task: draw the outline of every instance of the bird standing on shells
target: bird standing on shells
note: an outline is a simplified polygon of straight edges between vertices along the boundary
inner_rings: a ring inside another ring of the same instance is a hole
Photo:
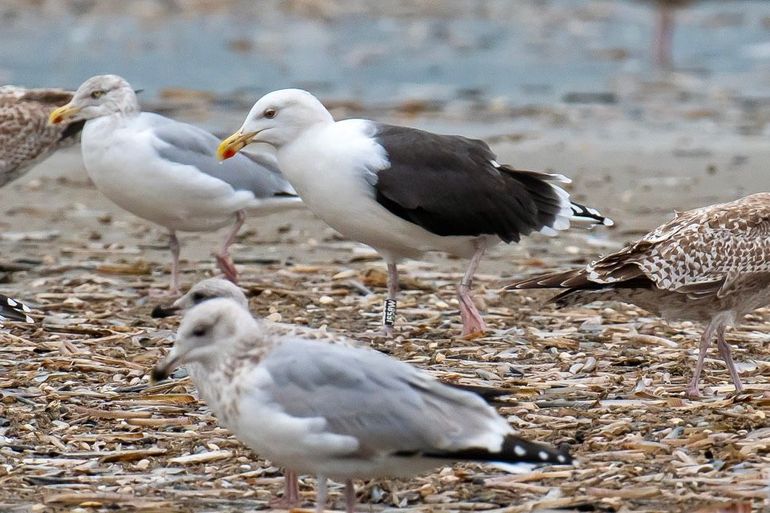
[[[371,246],[386,260],[388,271],[388,294],[382,319],[386,333],[390,333],[395,319],[398,288],[397,262],[405,258],[417,258],[425,252],[436,250],[471,259],[457,292],[464,336],[484,334],[486,326],[470,294],[474,274],[485,251],[500,242],[518,242],[522,236],[536,232],[551,235],[570,226],[570,217],[579,216],[600,224],[612,223],[594,210],[572,202],[559,184],[570,182],[562,175],[519,170],[497,163],[495,155],[484,142],[457,136],[439,135],[411,128],[388,125],[362,119],[335,120],[318,99],[304,90],[288,89],[269,93],[256,102],[239,131],[223,141],[218,150],[220,159],[232,158],[250,142],[266,143],[276,148],[279,167],[311,211],[344,236]]]
[[[219,298],[224,298],[232,300],[245,309],[249,309],[248,299],[240,287],[229,281],[218,278],[208,278],[197,283],[171,305],[166,307],[159,306],[153,309],[152,316],[156,318],[168,317],[179,312],[184,312],[204,302]],[[287,469],[284,474],[284,492],[282,501],[275,501],[274,505],[291,507],[299,504],[300,499],[298,477],[296,473]],[[318,330],[308,330],[304,332],[297,326],[280,323],[263,323],[264,328],[278,335],[294,335],[300,333],[306,335],[308,331],[322,333]],[[186,367],[189,374],[193,381],[197,383],[199,379],[204,379],[205,374],[200,365],[190,361]],[[333,337],[329,333],[326,337]]]
[[[201,281],[192,286],[186,293],[169,306],[153,308],[152,317],[166,317],[187,311],[199,304],[218,298],[227,298],[233,300],[245,309],[249,309],[248,299],[240,287],[229,281],[218,278],[209,278]],[[345,336],[323,330],[315,329],[297,325],[261,320],[263,329],[276,336],[293,336],[330,343],[352,346],[360,345],[353,340]],[[299,487],[297,474],[290,470],[285,470],[283,501],[273,501],[273,506],[286,506],[291,507],[299,504]],[[449,386],[475,393],[488,402],[496,401],[499,397],[516,393],[512,389],[505,388],[471,385],[448,382]],[[187,365],[188,373],[195,382],[201,373],[200,366],[194,362]]]
[[[373,350],[273,334],[238,303],[230,299],[213,299],[194,307],[183,317],[172,352],[152,370],[154,380],[164,379],[175,367],[193,362],[201,367],[194,384],[219,421],[257,454],[294,471],[318,475],[317,512],[324,511],[327,477],[346,482],[346,511],[353,512],[355,503],[354,479],[408,477],[454,461],[496,462],[520,468],[540,464],[569,464],[572,460],[568,452],[522,439],[514,434],[511,426],[477,395],[441,384],[425,372]]]
[[[15,86],[1,86],[0,91],[0,187],[22,176],[36,164],[57,150],[72,145],[79,140],[84,121],[75,121],[71,123],[63,123],[57,126],[49,126],[48,119],[51,111],[68,102],[72,97],[72,92],[60,89],[27,89]]]
[[[619,251],[603,257],[584,268],[547,274],[510,284],[506,289],[559,288],[568,289],[553,299],[558,305],[568,306],[596,301],[616,300],[634,304],[669,320],[688,320],[708,323],[701,337],[697,364],[686,390],[686,395],[692,398],[700,397],[699,382],[708,346],[715,335],[719,352],[726,364],[737,392],[744,390],[725,337],[725,329],[739,321],[743,315],[770,303],[770,193],[758,193],[729,203],[717,204],[676,214],[675,218]]]
[[[291,187],[280,174],[272,157],[265,155],[242,155],[231,163],[223,165],[213,156],[219,141],[215,136],[197,127],[155,114],[141,112],[134,90],[123,78],[113,75],[103,75],[90,78],[79,87],[71,101],[50,114],[51,124],[85,120],[82,138],[82,156],[87,173],[98,189],[119,206],[137,216],[163,226],[169,230],[172,259],[171,291],[179,292],[179,244],[176,231],[213,231],[228,225],[232,225],[220,250],[214,254],[219,267],[229,280],[237,281],[237,272],[228,251],[245,220],[247,211],[265,214],[296,207],[300,202]]]

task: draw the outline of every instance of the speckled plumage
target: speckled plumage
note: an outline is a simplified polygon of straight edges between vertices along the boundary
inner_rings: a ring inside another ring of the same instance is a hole
[[[510,470],[528,470],[534,465],[572,463],[568,451],[519,438],[505,419],[476,394],[442,384],[426,372],[369,348],[307,340],[303,337],[276,334],[250,314],[241,303],[229,298],[214,298],[192,307],[184,316],[171,352],[153,369],[155,379],[163,379],[177,366],[195,362],[201,366],[193,378],[204,400],[222,424],[259,455],[298,472],[317,474],[319,487],[316,513],[324,511],[326,476],[346,482],[347,513],[353,513],[355,498],[352,479],[380,477],[407,477],[455,461],[495,462]]]
[[[72,98],[72,92],[58,89],[26,89],[14,86],[2,86],[0,90],[0,187],[22,176],[37,163],[58,149],[77,143],[83,125],[83,121],[57,126],[48,126],[48,116],[53,109],[66,103]]]
[[[738,390],[742,387],[723,336],[724,329],[752,310],[770,304],[770,193],[758,193],[729,203],[717,204],[676,214],[675,218],[620,251],[607,255],[581,269],[548,274],[511,284],[508,289],[549,288],[568,289],[554,299],[564,306],[600,300],[619,300],[635,304],[670,320],[689,320],[709,322],[701,343],[701,355],[705,354],[712,334],[716,333],[720,352],[725,360]],[[688,391],[689,395],[697,395],[697,383],[702,363],[701,357]]]

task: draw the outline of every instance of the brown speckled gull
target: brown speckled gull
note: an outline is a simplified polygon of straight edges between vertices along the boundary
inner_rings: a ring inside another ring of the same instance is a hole
[[[506,289],[563,288],[568,289],[555,298],[556,303],[565,306],[601,300],[617,300],[634,304],[670,320],[706,321],[707,325],[701,339],[698,360],[693,377],[686,390],[688,397],[699,397],[698,385],[707,349],[714,335],[717,339],[717,347],[728,368],[737,392],[743,388],[724,335],[725,330],[746,314],[770,303],[770,193],[758,193],[729,203],[717,204],[676,214],[675,218],[620,251],[608,255],[580,269],[547,274],[511,284]]]
[[[83,125],[82,121],[56,126],[48,126],[48,118],[51,111],[69,101],[72,96],[71,92],[59,89],[27,89],[15,86],[1,86],[0,91],[0,187],[20,177],[36,164],[58,149],[71,145],[78,141]]]

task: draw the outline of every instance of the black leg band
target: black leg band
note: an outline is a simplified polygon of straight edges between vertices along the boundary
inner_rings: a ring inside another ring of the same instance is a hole
[[[384,303],[383,318],[383,325],[392,327],[394,325],[396,317],[397,311],[397,301],[394,299],[387,298]]]

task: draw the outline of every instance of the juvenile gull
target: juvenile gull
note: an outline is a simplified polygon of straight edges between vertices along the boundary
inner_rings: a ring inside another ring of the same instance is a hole
[[[386,332],[390,332],[394,321],[398,283],[397,262],[404,258],[416,258],[427,251],[436,250],[471,259],[457,292],[464,336],[483,333],[486,328],[470,294],[473,276],[486,249],[500,242],[518,242],[523,235],[539,232],[551,235],[570,226],[570,216],[579,215],[597,223],[612,223],[594,210],[571,202],[568,193],[558,185],[570,181],[561,175],[519,170],[498,163],[494,154],[484,142],[457,136],[438,135],[411,128],[387,125],[363,119],[350,119],[336,122],[322,104],[307,91],[289,89],[270,93],[256,102],[239,131],[223,141],[218,150],[220,159],[231,158],[250,142],[268,143],[276,148],[279,166],[310,210],[343,235],[373,247],[385,258],[388,269],[388,293],[383,318]]]
[[[427,374],[407,364],[370,349],[323,343],[290,336],[275,336],[238,303],[230,299],[212,299],[194,307],[183,317],[173,349],[153,370],[154,380],[164,379],[176,366],[194,362],[202,367],[196,382],[199,392],[222,424],[257,454],[294,471],[318,475],[317,512],[324,510],[327,477],[346,482],[346,511],[353,512],[355,496],[352,480],[361,478],[408,477],[454,461],[498,462],[510,465],[567,464],[572,462],[568,452],[518,438],[508,423],[477,395],[443,385]]]
[[[152,317],[165,317],[186,311],[203,302],[219,298],[226,298],[234,301],[244,309],[249,310],[248,300],[241,288],[229,281],[218,278],[208,278],[197,283],[171,305],[166,307],[158,306],[153,309]],[[333,335],[327,332],[283,323],[275,323],[263,321],[263,328],[277,335],[299,335],[311,338],[322,338],[332,340],[336,343],[352,343],[343,337]],[[275,501],[274,506],[285,506],[290,507],[298,505],[300,500],[298,478],[297,474],[291,470],[286,470],[284,474],[284,490],[283,501]],[[200,366],[193,361],[186,366],[190,376],[196,384],[201,373]]]
[[[11,85],[0,87],[0,187],[22,176],[36,164],[58,149],[71,145],[78,141],[84,122],[80,121],[53,126],[48,125],[47,121],[51,111],[69,101],[74,93],[60,89],[28,89]]]
[[[601,300],[617,300],[634,304],[670,320],[706,321],[707,325],[701,337],[698,360],[686,393],[690,397],[700,397],[698,386],[706,353],[712,339],[716,334],[718,349],[727,366],[737,392],[743,389],[729,346],[724,336],[725,329],[751,311],[770,304],[770,193],[758,193],[729,203],[717,204],[676,214],[675,218],[619,251],[608,255],[580,269],[546,274],[511,284],[507,289],[554,288],[568,289],[554,298],[557,304],[567,306]]]
[[[98,189],[119,206],[140,217],[169,229],[172,258],[171,290],[179,291],[179,246],[176,231],[213,231],[227,225],[232,225],[220,250],[214,254],[220,268],[228,279],[237,281],[237,272],[229,254],[229,249],[245,219],[247,210],[262,214],[297,206],[300,202],[290,185],[281,176],[272,157],[245,155],[227,165],[222,165],[214,156],[218,141],[213,135],[197,127],[155,114],[141,112],[134,90],[123,78],[113,75],[103,75],[90,78],[80,86],[69,103],[51,113],[50,122],[54,124],[75,120],[86,120],[82,138],[82,154],[86,171]]]

